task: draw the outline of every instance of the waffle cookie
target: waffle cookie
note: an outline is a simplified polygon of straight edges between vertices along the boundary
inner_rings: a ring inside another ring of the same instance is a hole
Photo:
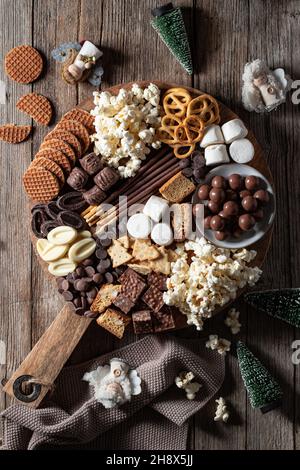
[[[54,174],[47,170],[43,168],[30,166],[27,170],[23,176],[23,183],[27,194],[34,202],[38,202],[45,203],[49,202],[53,199],[58,196],[60,190],[60,186],[59,182],[57,178]]]
[[[53,131],[52,131],[44,138],[44,142],[46,142],[53,139],[56,139],[64,141],[71,146],[74,151],[75,151],[77,159],[78,158],[80,158],[82,154],[82,147],[80,142],[78,138],[72,133],[71,132],[62,130],[55,127]]]
[[[43,168],[49,171],[55,175],[59,181],[59,182],[61,186],[64,184],[65,180],[64,173],[60,166],[54,161],[44,157],[39,157],[41,158],[35,158],[32,162],[30,166],[31,167],[38,167]]]
[[[85,153],[90,145],[90,141],[89,134],[85,126],[79,122],[74,120],[66,120],[64,121],[60,121],[57,125],[55,129],[67,131],[72,133],[77,137],[80,142],[82,146],[82,152]]]
[[[94,122],[94,117],[87,111],[78,107],[74,108],[68,112],[62,117],[61,122],[63,122],[66,120],[74,120],[84,125],[90,134],[91,134],[95,133]]]
[[[10,143],[19,143],[27,139],[31,132],[32,128],[31,126],[24,126],[26,125],[19,126],[12,124],[5,124],[7,125],[0,126],[0,140]]]
[[[18,101],[16,105],[19,110],[27,114],[39,124],[43,125],[47,125],[50,123],[52,116],[52,107],[50,101],[45,96],[32,92],[34,93],[29,93],[21,97]]]
[[[71,164],[71,166],[74,166],[76,161],[76,156],[75,152],[72,147],[68,143],[63,140],[57,139],[49,139],[51,140],[44,141],[41,145],[40,150],[42,150],[46,148],[48,149],[59,150],[65,154],[69,160]]]
[[[12,49],[6,54],[5,59],[5,71],[8,76],[13,80],[19,83],[27,84],[33,82],[39,77],[42,72],[43,66],[43,60],[40,54],[36,49],[31,46],[27,45],[22,45],[16,47]]]
[[[38,159],[42,157],[52,160],[58,164],[67,176],[68,175],[69,175],[71,171],[71,165],[68,159],[62,151],[45,148],[42,150],[38,150],[40,151],[36,154],[35,159]]]

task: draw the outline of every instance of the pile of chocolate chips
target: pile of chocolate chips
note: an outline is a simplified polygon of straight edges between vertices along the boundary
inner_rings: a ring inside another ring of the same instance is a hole
[[[117,281],[119,277],[123,274],[125,268],[121,268],[112,269],[111,262],[106,249],[111,245],[112,240],[107,237],[100,239],[96,238],[97,247],[93,256],[84,260],[73,272],[64,277],[58,277],[56,281],[57,282],[58,290],[62,295],[65,300],[75,313],[79,315],[91,318],[96,318],[98,314],[88,310],[96,296],[101,285],[105,283],[113,283]]]
[[[200,151],[196,150],[187,158],[179,160],[179,167],[181,168],[182,172],[187,178],[191,179],[194,183],[199,184],[205,177],[209,169],[206,167],[206,163],[204,155]]]

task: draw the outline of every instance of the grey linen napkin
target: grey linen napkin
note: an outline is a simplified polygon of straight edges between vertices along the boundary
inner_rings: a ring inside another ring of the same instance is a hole
[[[76,449],[185,450],[188,428],[188,419],[208,402],[223,384],[225,370],[224,358],[217,353],[206,348],[205,342],[198,340],[180,340],[171,336],[149,335],[138,341],[118,350],[113,351],[80,365],[65,367],[57,379],[55,389],[50,398],[46,398],[39,409],[32,409],[24,405],[14,404],[2,413],[5,423],[4,449],[14,450],[27,449],[53,449],[57,448]],[[93,388],[86,382],[82,380],[84,373],[107,363],[111,357],[120,357],[136,368],[142,380],[142,394],[133,397],[131,402],[114,409],[106,409],[93,398]],[[184,391],[177,388],[173,380],[181,370],[193,371],[197,379],[203,386],[192,401],[187,399]]]

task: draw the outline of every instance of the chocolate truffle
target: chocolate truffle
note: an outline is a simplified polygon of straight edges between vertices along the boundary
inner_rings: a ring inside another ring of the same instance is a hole
[[[104,167],[94,178],[94,182],[100,189],[104,191],[108,191],[119,179],[119,173],[115,170],[109,167]]]
[[[88,175],[83,169],[76,167],[71,171],[71,172],[68,178],[67,179],[67,184],[75,190],[78,191],[83,190],[88,180]]]
[[[253,216],[249,214],[244,214],[239,217],[239,226],[243,231],[247,231],[251,229],[255,224],[256,222]]]
[[[94,153],[90,153],[79,160],[81,167],[85,170],[88,175],[93,175],[100,171],[103,167],[103,165],[99,156],[98,156]]]
[[[106,194],[97,186],[96,185],[87,191],[83,193],[83,196],[86,201],[89,205],[95,205],[99,204],[106,198]]]

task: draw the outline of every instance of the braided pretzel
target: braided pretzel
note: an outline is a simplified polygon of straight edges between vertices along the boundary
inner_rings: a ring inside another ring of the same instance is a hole
[[[202,140],[204,132],[205,123],[198,116],[194,115],[186,118],[184,120],[175,130],[175,138],[178,143],[183,144],[193,144]]]
[[[220,123],[220,117],[219,106],[216,100],[211,96],[207,94],[203,94],[195,98],[189,102],[187,109],[187,116],[197,115],[205,122],[205,126],[215,123]]]
[[[192,100],[191,96],[188,91],[182,88],[170,88],[167,92],[163,99],[163,106],[165,111],[167,115],[170,115],[183,118],[186,114],[187,106]]]
[[[191,144],[185,145],[178,144],[178,145],[173,146],[174,150],[174,154],[176,158],[181,159],[183,159],[189,157],[195,149],[195,144]]]
[[[163,115],[161,122],[161,126],[158,130],[158,137],[161,141],[162,142],[169,145],[173,145],[176,144],[175,133],[177,127],[181,124],[181,120],[175,116],[173,115],[165,115],[164,117]]]

